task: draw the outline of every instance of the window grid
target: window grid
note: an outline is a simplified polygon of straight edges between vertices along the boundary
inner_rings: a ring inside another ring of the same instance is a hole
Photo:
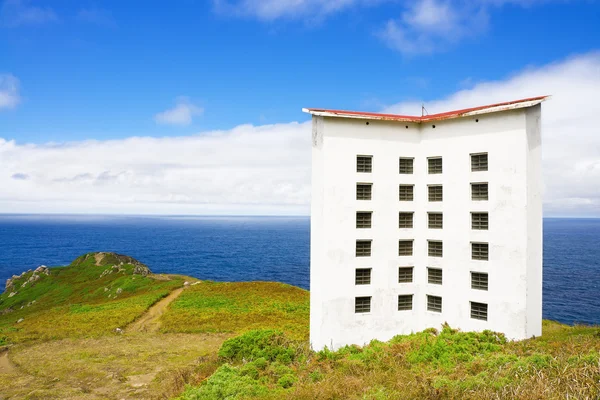
[[[414,197],[414,186],[412,185],[399,185],[399,200],[402,201],[413,201]]]
[[[440,241],[435,241],[429,240],[428,243],[428,256],[433,257],[443,257],[443,243]]]
[[[356,269],[355,280],[355,284],[358,285],[367,285],[371,283],[371,269],[369,268],[358,268],[360,269]]]
[[[398,246],[399,256],[412,256],[413,254],[413,240],[400,240]]]
[[[442,298],[438,296],[427,295],[427,310],[429,311],[442,313]]]
[[[413,267],[399,267],[398,272],[398,282],[401,283],[412,283],[413,281]]]
[[[489,217],[487,212],[483,212],[485,213],[471,213],[472,219],[472,229],[475,230],[488,230],[489,228]]]
[[[428,186],[428,200],[431,202],[439,202],[443,200],[443,187],[440,185],[432,185]]]
[[[488,200],[488,183],[473,183],[471,184],[472,194],[472,200],[480,201],[483,200]]]
[[[428,173],[431,174],[441,174],[442,172],[442,158],[440,157],[437,157],[433,158],[428,158]]]
[[[399,173],[402,174],[413,174],[414,170],[413,163],[414,165],[414,159],[412,158],[400,158],[399,161]]]
[[[372,224],[372,212],[357,212],[356,215],[356,228],[364,229],[365,228],[371,228]]]
[[[442,283],[442,269],[434,268],[428,268],[428,283],[431,284],[436,284],[441,285]]]
[[[356,297],[355,300],[355,313],[367,313],[371,311],[371,297]]]
[[[482,320],[487,321],[488,311],[488,305],[483,303],[471,302],[471,318],[474,319]]]
[[[488,154],[486,153],[481,153],[479,154],[472,154],[471,157],[471,167],[473,172],[482,171],[488,171]]]
[[[357,156],[357,172],[367,173],[371,173],[372,171],[372,156]]]
[[[488,273],[472,272],[471,275],[471,288],[474,289],[479,290],[483,290],[487,291],[488,289]]]
[[[475,260],[488,260],[489,258],[489,244],[487,243],[472,243],[472,259]]]
[[[400,212],[399,215],[399,228],[413,228],[413,221],[414,213],[412,212]]]
[[[372,184],[370,183],[357,183],[356,190],[356,199],[359,200],[371,200],[372,196]]]
[[[356,243],[356,257],[366,257],[371,256],[371,246],[372,242],[369,240],[357,240]]]
[[[401,311],[412,310],[413,296],[414,295],[399,295],[398,298],[398,310]]]
[[[442,229],[443,227],[443,214],[441,213],[428,213],[428,228],[431,229]]]

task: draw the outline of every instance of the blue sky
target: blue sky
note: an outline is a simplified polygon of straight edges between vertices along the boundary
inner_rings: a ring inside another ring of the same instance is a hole
[[[325,2],[306,0],[307,5],[266,15],[247,10],[255,1],[231,3],[229,8],[210,1],[135,2],[129,1],[4,1],[0,37],[0,73],[11,74],[19,80],[20,105],[0,115],[1,135],[21,143],[117,138],[134,135],[171,136],[204,130],[227,129],[243,123],[264,124],[308,119],[300,110],[306,106],[374,110],[406,100],[434,100],[481,81],[500,79],[527,66],[540,66],[572,54],[588,52],[600,44],[600,2],[530,1],[526,8],[510,1],[483,2],[478,6],[465,6],[459,2],[428,1],[432,14],[447,6],[456,17],[438,16],[433,25],[451,25],[441,34],[432,25],[415,35],[406,17],[417,2],[385,1],[349,1],[337,11],[323,12]],[[199,109],[190,125],[157,124],[154,115],[174,107],[182,96]],[[427,37],[434,49],[422,44],[423,52],[395,47],[384,35],[390,21],[409,32],[407,40],[419,44],[418,34]],[[37,19],[9,21],[33,8],[43,12]]]
[[[174,1],[0,0],[0,166],[0,212],[67,212],[193,214],[308,214],[310,198],[310,167],[309,116],[301,112],[301,107],[320,107],[419,114],[421,102],[432,112],[544,94],[554,95],[544,106],[545,215],[550,216],[600,216],[600,133],[596,125],[597,95],[600,91],[600,1],[534,0],[238,0]]]

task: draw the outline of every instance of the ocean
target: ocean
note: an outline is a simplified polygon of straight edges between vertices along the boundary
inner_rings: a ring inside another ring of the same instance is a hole
[[[309,289],[309,249],[310,221],[308,217],[180,217],[37,215],[0,215],[0,278],[2,282],[14,274],[42,265],[53,266],[67,265],[78,256],[91,251],[111,251],[129,255],[145,263],[156,273],[178,273],[218,281],[242,281],[257,280],[278,281]],[[565,323],[600,324],[600,219],[544,219],[544,256],[543,317]]]

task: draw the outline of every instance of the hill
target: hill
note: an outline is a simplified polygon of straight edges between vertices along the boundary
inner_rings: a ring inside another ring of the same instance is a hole
[[[309,296],[307,291],[286,284],[263,282],[221,283],[174,275],[156,275],[146,266],[133,258],[112,253],[91,253],[75,259],[69,266],[54,268],[41,267],[10,279],[0,300],[0,398],[61,399],[252,399],[385,399],[508,398],[513,399],[600,398],[600,331],[599,327],[567,326],[544,320],[542,337],[518,342],[508,342],[502,335],[491,332],[463,333],[446,326],[406,336],[398,336],[386,343],[375,341],[364,347],[351,346],[335,351],[312,352],[308,345]]]

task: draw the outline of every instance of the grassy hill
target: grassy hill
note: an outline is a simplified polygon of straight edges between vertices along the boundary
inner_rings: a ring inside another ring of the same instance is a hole
[[[110,253],[92,253],[79,257],[70,266],[30,271],[12,279],[0,299],[0,398],[61,399],[287,399],[419,399],[426,398],[509,399],[600,398],[600,331],[598,327],[568,326],[544,320],[542,337],[518,342],[508,342],[502,335],[491,332],[463,333],[446,326],[406,336],[398,336],[386,343],[375,341],[364,347],[351,346],[335,351],[312,352],[308,345],[309,296],[307,291],[286,284],[261,282],[220,283],[173,275],[155,275],[143,264],[129,257]]]

